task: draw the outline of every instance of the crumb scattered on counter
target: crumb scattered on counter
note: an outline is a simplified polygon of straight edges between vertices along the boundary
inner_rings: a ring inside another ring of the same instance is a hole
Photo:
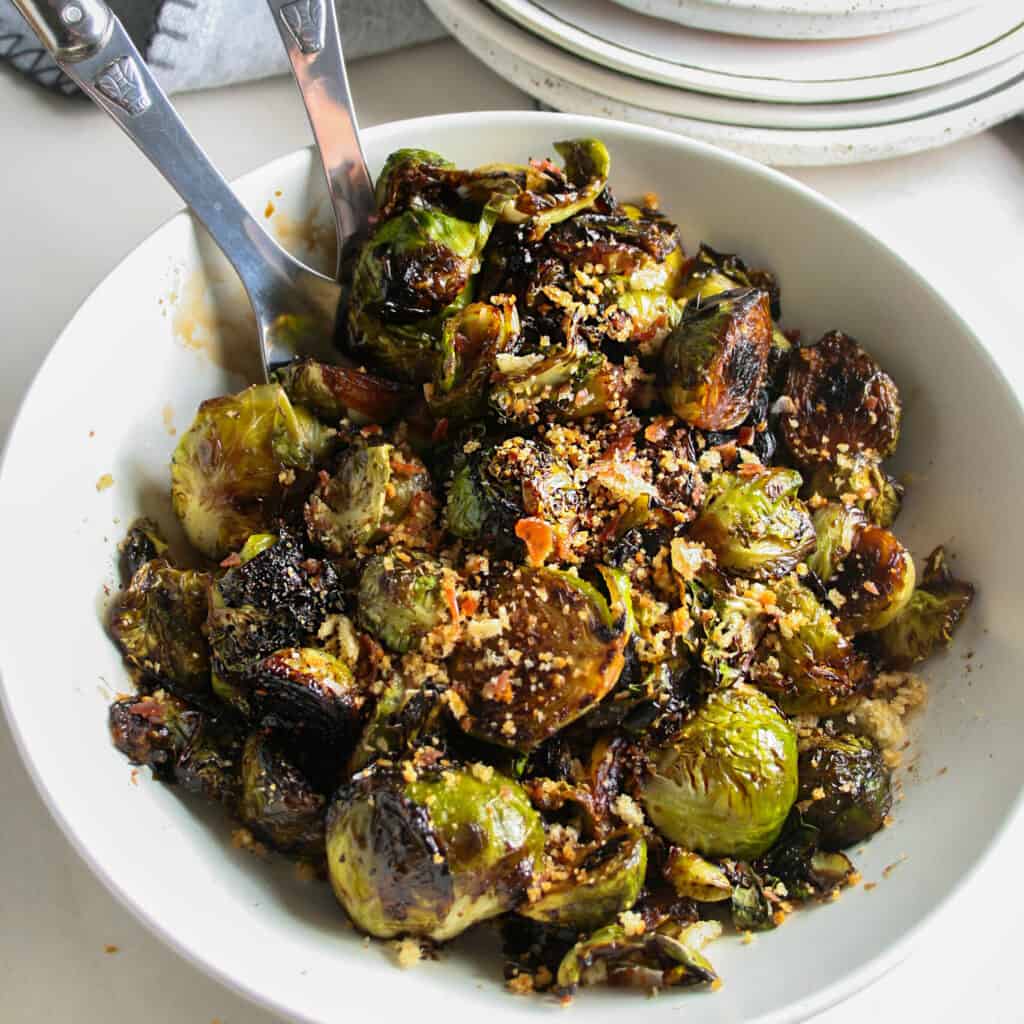
[[[104,945],[104,952],[107,954],[116,954],[120,951],[120,947],[116,945],[110,944]]]

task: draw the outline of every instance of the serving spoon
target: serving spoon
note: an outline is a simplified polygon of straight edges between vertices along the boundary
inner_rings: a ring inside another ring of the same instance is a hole
[[[15,4],[62,70],[99,106],[110,115],[168,181],[201,222],[240,276],[256,315],[264,376],[303,355],[334,364],[342,359],[334,344],[335,326],[343,296],[342,288],[332,279],[313,270],[286,252],[246,209],[185,126],[114,13],[103,0],[14,0]]]
[[[341,272],[349,247],[364,236],[372,222],[375,211],[373,184],[365,160],[349,86],[335,7],[332,0],[267,0],[290,61],[294,76],[302,97],[324,169],[336,224],[338,247],[337,278]]]

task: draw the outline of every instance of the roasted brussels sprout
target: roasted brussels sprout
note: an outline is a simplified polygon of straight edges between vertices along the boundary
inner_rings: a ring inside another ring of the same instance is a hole
[[[749,289],[722,293],[698,307],[687,307],[680,323],[665,341],[663,351],[663,397],[674,414],[694,426],[709,430],[727,430],[740,425],[747,418],[764,379],[771,342],[771,319],[765,292]]]
[[[444,513],[445,524],[449,532],[462,539],[493,544],[505,549],[518,549],[517,537],[527,543],[518,524],[524,521],[536,521],[547,529],[551,548],[567,539],[575,522],[581,498],[570,469],[543,443],[521,437],[513,437],[493,447],[481,450],[463,461],[456,470],[449,486]],[[537,555],[537,544],[532,544],[533,552]]]
[[[765,892],[764,882],[759,874],[748,864],[743,862],[727,861],[724,865],[724,872],[731,886],[730,901],[731,916],[734,927],[741,931],[764,931],[774,929],[777,925],[772,906]]]
[[[375,183],[375,196],[379,218],[386,219],[411,206],[421,207],[439,205],[441,194],[448,186],[446,172],[454,170],[454,164],[435,152],[414,148],[402,148],[389,155]]]
[[[338,793],[328,812],[326,849],[331,884],[338,899],[358,928],[382,938],[413,934],[444,942],[477,922],[499,915],[519,902],[539,866],[545,838],[541,821],[519,784],[501,775],[453,768],[407,781],[400,774],[370,768]]]
[[[800,473],[791,469],[773,467],[755,475],[721,474],[709,485],[707,505],[690,528],[690,537],[705,544],[714,551],[720,567],[734,574],[759,579],[770,579],[785,575],[814,549],[815,533],[808,511],[796,496],[801,484]]]
[[[839,629],[835,620],[810,589],[791,575],[775,586],[776,601],[781,613],[777,631],[766,638],[763,644],[764,658],[755,667],[752,673],[757,685],[775,699],[787,714],[833,714],[845,709],[857,696],[867,679],[867,663]]]
[[[434,416],[456,422],[481,416],[486,411],[488,394],[499,357],[514,350],[519,340],[520,324],[514,301],[505,296],[502,302],[475,302],[454,314],[445,322],[441,344],[441,359],[432,385],[427,391],[428,404]]]
[[[243,749],[240,766],[241,786],[238,809],[239,817],[256,835],[278,849],[312,856],[321,853],[324,839],[325,798],[314,790],[307,779],[264,731],[257,731],[249,736]]]
[[[348,367],[326,364],[307,359],[294,362],[276,371],[275,375],[293,403],[311,410],[314,414],[329,423],[336,423],[347,416],[357,423],[371,422],[377,424],[387,423],[396,417],[408,400],[408,392],[400,385],[390,380]]]
[[[903,488],[897,481],[885,473],[877,457],[863,453],[852,455],[839,453],[833,462],[816,467],[804,488],[807,498],[823,497],[856,507],[863,512],[872,524],[890,529],[901,509]]]
[[[804,821],[795,811],[783,834],[773,848],[757,861],[757,869],[770,884],[782,883],[788,899],[804,901],[813,898],[825,898],[849,881],[854,873],[853,865],[843,853],[828,852],[819,848],[821,835],[818,829]]]
[[[537,888],[538,896],[518,906],[518,913],[540,922],[572,928],[578,931],[591,931],[613,920],[620,912],[630,909],[636,901],[643,886],[647,862],[647,843],[641,834],[624,833],[586,852],[572,867],[567,876]]]
[[[185,702],[159,689],[150,695],[118,700],[109,709],[109,727],[114,745],[133,763],[150,767],[154,777],[163,781],[180,784],[182,788],[216,801],[232,804],[237,794],[239,745],[235,735],[207,714],[189,707]]]
[[[728,689],[714,691],[686,723],[674,741],[650,754],[650,772],[641,782],[641,796],[648,815],[655,827],[672,842],[707,856],[749,858],[764,852],[778,836],[798,792],[796,735],[791,724],[764,694],[740,682]]]
[[[358,590],[358,614],[361,625],[375,635],[387,648],[402,653],[408,651],[427,633],[446,619],[448,614],[442,591],[442,566],[434,561],[412,553],[396,549],[389,554],[372,556],[363,567]]]
[[[219,559],[240,546],[248,536],[266,529],[282,491],[281,474],[288,467],[312,466],[331,438],[308,414],[300,416],[279,384],[253,386],[235,395],[212,399],[202,403],[190,428],[183,434],[171,459],[172,504],[190,542],[205,556]]]
[[[361,251],[354,272],[348,318],[350,340],[357,352],[364,353],[392,375],[406,381],[421,382],[432,378],[439,360],[438,346],[444,319],[470,301],[472,276],[477,270],[477,256],[488,236],[484,224],[461,220],[435,209],[407,209],[379,225]]]
[[[838,453],[868,452],[882,459],[892,454],[898,443],[902,406],[898,390],[894,382],[852,338],[835,331],[824,335],[817,344],[796,350],[791,356],[785,391],[792,405],[782,416],[783,435],[792,454],[800,464],[811,467],[834,460]]]
[[[664,875],[679,896],[699,902],[718,902],[731,899],[732,886],[725,872],[718,866],[706,860],[697,854],[677,847],[671,847],[664,868]]]
[[[828,850],[841,850],[862,841],[882,827],[892,804],[891,774],[880,753],[870,739],[850,734],[843,734],[833,737],[822,736],[800,752],[798,799],[801,803],[803,821],[819,830],[821,846]]]
[[[562,420],[577,420],[599,414],[616,415],[629,407],[646,408],[653,398],[648,377],[637,368],[615,365],[604,354],[577,345],[557,351],[499,358],[490,396],[490,405],[502,422],[532,424],[543,418]]]
[[[714,687],[727,687],[745,676],[767,624],[766,611],[761,592],[739,585],[733,585],[724,575],[705,571],[689,585],[692,609],[691,616],[698,624],[699,662]]]
[[[974,598],[974,588],[970,583],[955,579],[945,563],[945,550],[940,546],[933,550],[926,560],[923,576],[905,608],[887,625],[875,634],[878,653],[886,666],[893,669],[905,670],[928,657],[938,649],[948,647],[955,629]]]
[[[849,634],[877,631],[893,621],[908,604],[913,595],[916,578],[914,563],[908,551],[890,531],[873,525],[864,528],[857,535],[853,549],[832,582],[834,588],[841,597],[838,615],[841,628]]]
[[[631,934],[620,924],[608,925],[577,943],[565,956],[557,971],[557,989],[567,993],[573,992],[579,985],[604,981],[611,985],[657,990],[666,987],[712,983],[718,979],[714,968],[700,951],[706,944],[719,936],[723,927],[716,921],[700,921],[686,925],[670,921],[654,930]]]
[[[135,574],[114,609],[110,624],[111,632],[128,663],[148,677],[185,696],[206,694],[210,686],[210,652],[202,629],[207,615],[207,594],[213,578],[207,573],[176,569],[163,559],[144,562]]]
[[[354,549],[367,547],[386,539],[399,525],[412,526],[427,515],[432,519],[433,501],[429,474],[420,459],[389,443],[370,443],[359,438],[342,456],[335,474],[322,482],[306,503],[305,518],[310,538],[335,555],[351,555]]]
[[[806,560],[808,567],[824,584],[829,582],[853,549],[859,531],[865,526],[867,521],[863,513],[854,505],[846,505],[840,502],[829,502],[815,510],[811,515],[816,537],[816,547]]]
[[[528,752],[594,706],[613,689],[625,662],[624,652],[629,635],[629,609],[621,594],[613,594],[612,605],[593,587],[569,572],[524,567],[492,576],[490,587],[476,616],[465,625],[465,637],[449,660],[449,676],[458,699],[451,704],[460,726],[469,733],[490,742]]]

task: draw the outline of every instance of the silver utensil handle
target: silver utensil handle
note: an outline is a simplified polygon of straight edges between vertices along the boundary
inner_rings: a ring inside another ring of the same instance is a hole
[[[239,274],[259,315],[261,307],[271,309],[285,279],[294,275],[294,262],[245,208],[189,132],[117,18],[103,0],[14,0],[16,6],[52,53],[60,67],[123,129],[198,217]]]
[[[325,170],[337,228],[340,264],[345,244],[365,232],[375,212],[373,185],[367,171],[349,87],[335,8],[332,0],[268,0],[298,83]]]

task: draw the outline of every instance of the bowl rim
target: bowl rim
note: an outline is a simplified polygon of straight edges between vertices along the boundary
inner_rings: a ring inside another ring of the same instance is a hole
[[[618,133],[669,144],[708,160],[732,165],[759,179],[792,192],[815,207],[838,217],[847,227],[901,266],[962,330],[973,346],[975,353],[1024,418],[1024,397],[1013,387],[994,356],[952,303],[907,259],[837,203],[786,174],[716,146],[659,129],[602,117],[523,110],[453,112],[385,122],[363,130],[363,138],[394,135],[442,122],[447,126],[513,123],[556,129],[561,124],[597,134],[611,124]],[[19,726],[7,680],[8,630],[0,631],[0,701],[18,753],[39,796],[70,845],[110,894],[153,934],[180,957],[222,985],[260,1007],[305,1024],[320,1024],[319,1018],[300,1013],[254,983],[240,980],[190,947],[147,910],[107,866],[95,858],[85,841],[72,829],[56,796],[52,793]],[[792,1024],[823,1012],[863,990],[899,965],[983,866],[1023,814],[1024,781],[1000,823],[964,871],[957,885],[946,891],[899,939],[832,983],[797,1001],[749,1020],[749,1024]],[[7,464],[27,404],[85,308],[94,301],[99,290],[163,230],[181,218],[193,219],[187,209],[181,209],[157,225],[90,289],[47,352],[20,401],[0,455],[0,498],[4,490]],[[312,146],[290,151],[231,180],[232,188],[245,188],[250,181],[309,158]]]

